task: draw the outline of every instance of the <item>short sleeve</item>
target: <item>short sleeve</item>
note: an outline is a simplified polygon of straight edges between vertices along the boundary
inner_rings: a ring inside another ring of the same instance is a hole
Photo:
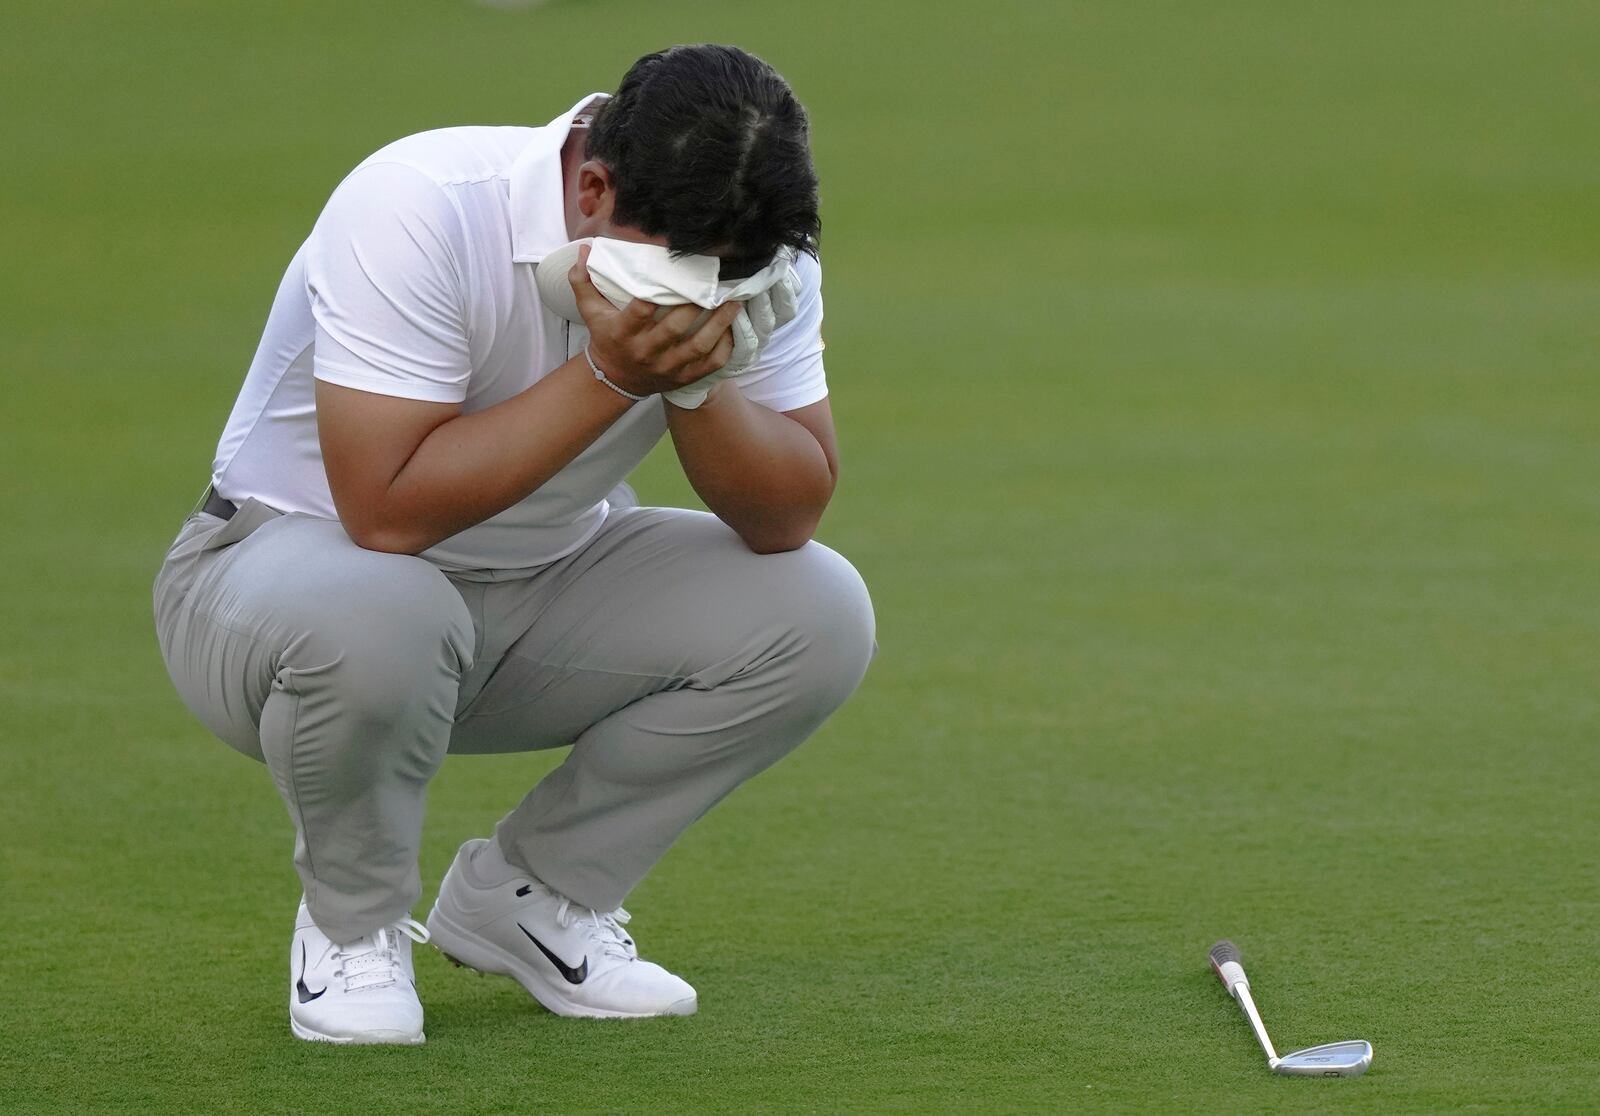
[[[801,253],[794,266],[802,284],[795,318],[775,331],[754,366],[732,381],[747,399],[778,411],[794,410],[820,401],[828,396],[823,359],[824,344],[821,333],[823,306],[821,291],[821,264],[813,257]]]
[[[419,171],[399,164],[376,163],[357,168],[334,192],[309,238],[306,265],[307,290],[316,327],[313,354],[314,377],[322,381],[365,391],[419,400],[454,403],[465,399],[471,370],[461,260],[464,251],[460,221],[445,190]]]

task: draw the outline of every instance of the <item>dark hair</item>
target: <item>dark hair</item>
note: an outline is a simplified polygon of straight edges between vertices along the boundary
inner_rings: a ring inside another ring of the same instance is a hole
[[[617,93],[596,112],[587,138],[587,156],[607,164],[616,190],[613,220],[665,239],[675,253],[705,253],[722,249],[725,275],[747,274],[765,265],[782,245],[814,254],[820,231],[817,178],[810,154],[808,117],[786,82],[769,64],[736,47],[708,44],[675,47],[640,58],[626,74]]]

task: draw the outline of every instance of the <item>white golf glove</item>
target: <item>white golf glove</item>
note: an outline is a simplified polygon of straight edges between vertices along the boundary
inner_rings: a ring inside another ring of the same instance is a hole
[[[681,408],[694,409],[700,406],[717,383],[739,376],[754,364],[775,330],[795,318],[800,290],[800,280],[793,266],[794,251],[782,247],[767,267],[743,280],[718,284],[717,305],[730,301],[743,301],[744,305],[731,327],[734,346],[729,359],[721,369],[689,385],[663,394],[666,399]]]
[[[793,266],[795,252],[782,247],[766,268],[737,282],[719,282],[720,259],[699,255],[676,257],[660,246],[603,238],[585,238],[556,249],[536,265],[535,280],[542,303],[564,319],[582,325],[583,320],[567,275],[577,260],[579,247],[591,245],[588,269],[596,288],[619,309],[636,297],[664,307],[693,304],[710,311],[728,301],[745,302],[732,326],[733,352],[723,368],[691,384],[662,394],[674,405],[690,410],[702,405],[714,384],[738,376],[752,366],[775,330],[795,318],[801,282]]]

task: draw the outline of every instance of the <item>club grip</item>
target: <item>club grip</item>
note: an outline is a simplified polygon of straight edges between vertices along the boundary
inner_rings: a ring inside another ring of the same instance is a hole
[[[1216,943],[1209,952],[1210,963],[1225,987],[1232,995],[1236,986],[1241,984],[1248,988],[1249,983],[1242,966],[1240,952],[1237,946],[1229,940],[1223,940]]]

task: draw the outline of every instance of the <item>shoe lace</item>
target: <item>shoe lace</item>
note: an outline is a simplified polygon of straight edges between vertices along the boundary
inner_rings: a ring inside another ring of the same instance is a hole
[[[563,898],[556,912],[556,923],[564,929],[575,926],[607,956],[627,960],[635,959],[638,955],[634,941],[622,930],[622,926],[631,920],[631,915],[622,907],[606,914],[590,908],[582,908]]]
[[[395,984],[402,975],[399,933],[420,944],[425,943],[431,938],[426,926],[406,916],[391,925],[383,927],[366,937],[338,947],[339,963],[333,975],[344,979],[346,992],[378,988]]]

